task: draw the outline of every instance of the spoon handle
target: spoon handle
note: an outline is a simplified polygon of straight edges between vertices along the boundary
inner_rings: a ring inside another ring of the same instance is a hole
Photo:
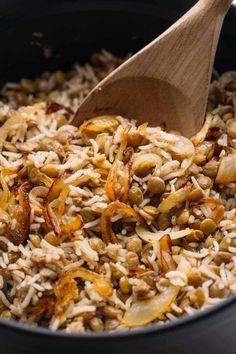
[[[209,88],[215,54],[223,20],[232,0],[199,0],[186,14],[157,38],[119,67],[99,84],[87,98],[77,112],[74,120],[75,124],[87,117],[94,117],[94,112],[101,114],[105,112],[122,114],[127,117],[144,118],[156,122],[158,116],[170,126],[180,128],[189,136],[198,131],[202,125],[206,107]]]
[[[199,3],[205,7],[209,8],[214,7],[216,10],[217,8],[219,12],[223,13],[227,12],[232,3],[232,0],[199,0]]]

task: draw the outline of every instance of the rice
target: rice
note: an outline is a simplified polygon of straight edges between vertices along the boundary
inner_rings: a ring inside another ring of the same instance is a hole
[[[78,128],[69,124],[80,102],[103,77],[124,61],[103,50],[93,55],[90,62],[82,66],[76,64],[70,72],[43,73],[41,77],[34,81],[22,79],[20,83],[7,83],[1,91],[0,116],[1,125],[0,130],[0,206],[2,210],[0,222],[0,316],[53,330],[64,330],[68,332],[109,331],[135,327],[140,315],[128,324],[126,315],[135,306],[141,306],[144,299],[146,306],[173,288],[176,293],[169,305],[161,310],[157,307],[143,325],[172,321],[213,305],[236,291],[236,214],[235,210],[236,174],[232,166],[231,179],[219,171],[224,157],[235,155],[234,122],[236,115],[236,94],[227,87],[227,80],[234,80],[234,74],[220,77],[218,82],[213,82],[209,97],[207,121],[210,122],[207,134],[202,137],[203,130],[191,139],[182,138],[178,133],[164,131],[159,127],[137,126],[136,122],[119,116],[108,116],[102,125],[97,118],[91,120],[89,129],[84,125]],[[172,240],[171,234],[192,229],[189,235]],[[221,104],[217,100],[216,90],[220,90]],[[155,183],[165,186],[159,193]],[[162,238],[158,241],[157,234],[163,230]],[[152,239],[147,241],[146,232],[152,235]],[[154,165],[149,155],[157,157]],[[6,130],[6,122],[11,122],[9,130]],[[225,111],[232,113],[230,117],[225,115]],[[140,234],[139,225],[145,230]],[[217,182],[224,177],[226,182]]]

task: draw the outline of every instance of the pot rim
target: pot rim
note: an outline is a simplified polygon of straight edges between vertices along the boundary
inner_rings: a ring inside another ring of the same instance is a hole
[[[228,297],[221,300],[216,304],[212,305],[208,308],[203,310],[198,310],[195,314],[179,318],[175,320],[167,322],[161,325],[157,323],[147,327],[143,327],[132,329],[119,330],[112,332],[105,331],[99,332],[71,333],[64,332],[60,330],[56,331],[53,331],[48,328],[40,327],[36,327],[13,320],[7,320],[0,318],[0,328],[6,328],[15,332],[22,332],[35,335],[39,337],[40,336],[55,338],[62,338],[67,340],[76,339],[76,340],[83,339],[83,340],[90,339],[105,340],[103,339],[122,338],[129,338],[136,337],[142,335],[154,335],[163,332],[173,331],[178,328],[186,326],[194,322],[198,322],[202,321],[208,317],[212,316],[217,313],[223,312],[225,309],[230,307],[236,300],[236,294],[233,294]],[[236,0],[234,0],[232,4],[235,12],[236,10]]]
[[[60,330],[56,331],[53,331],[48,328],[40,327],[35,327],[27,324],[23,324],[19,322],[12,320],[6,320],[0,318],[0,328],[4,327],[15,332],[26,332],[33,335],[40,336],[55,338],[62,338],[66,340],[77,339],[77,340],[81,339],[85,340],[90,339],[104,340],[105,339],[135,337],[142,335],[153,335],[158,334],[162,332],[168,332],[172,331],[181,327],[187,326],[193,322],[198,322],[202,321],[208,317],[212,316],[217,313],[223,312],[225,309],[230,307],[236,300],[236,293],[226,298],[221,300],[216,304],[212,305],[208,308],[203,310],[199,310],[195,313],[193,315],[189,315],[160,325],[158,323],[147,327],[143,327],[132,329],[119,330],[112,332],[105,331],[101,332],[70,333],[64,332]]]

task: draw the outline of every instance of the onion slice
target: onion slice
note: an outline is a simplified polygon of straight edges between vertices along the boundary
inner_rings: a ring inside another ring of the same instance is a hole
[[[131,178],[130,163],[124,165],[123,162],[119,161],[115,161],[110,170],[106,181],[105,188],[106,193],[110,201],[114,201],[119,200],[126,202],[128,198],[129,189],[131,184]],[[123,178],[120,177],[118,172],[119,170],[123,172],[122,177]]]
[[[130,327],[143,326],[162,316],[166,312],[168,311],[175,300],[177,296],[180,289],[180,287],[170,286],[163,292],[157,295],[150,299],[139,301],[133,304],[130,309],[126,312],[122,321],[122,324],[126,326],[126,327]]]
[[[132,172],[138,175],[146,175],[151,169],[156,168],[156,169],[160,168],[162,164],[162,160],[160,156],[154,153],[142,153],[135,156],[134,157],[132,165]]]
[[[236,179],[236,154],[230,154],[232,155],[225,156],[221,159],[218,171],[216,178],[216,183],[222,184],[234,182]]]
[[[170,270],[174,270],[176,267],[175,263],[172,257],[172,245],[170,236],[166,234],[160,239],[159,244],[159,259],[160,267],[162,274],[164,274],[168,272]]]
[[[62,321],[64,321],[64,318],[63,314],[66,309],[71,303],[71,302],[77,298],[79,294],[78,289],[76,282],[73,278],[74,277],[66,276],[62,276],[58,281],[55,286],[54,289],[54,293],[56,297],[56,301],[54,309],[55,315],[58,318]]]
[[[128,198],[129,189],[131,184],[131,161],[129,160],[125,166],[123,160],[124,152],[126,148],[128,139],[128,134],[131,127],[129,124],[127,127],[123,129],[120,146],[117,154],[116,159],[111,168],[108,175],[105,186],[105,190],[108,197],[111,200],[109,201],[122,200],[124,203]],[[123,171],[122,179],[119,175],[119,171]]]
[[[4,168],[0,173],[0,181],[3,191],[0,200],[0,209],[1,211],[5,211],[7,208],[7,204],[10,197],[10,191],[7,184],[5,180],[5,177],[15,173],[19,171],[22,167],[23,166],[18,166],[14,167]]]
[[[147,242],[155,241],[159,241],[161,238],[167,234],[166,231],[159,231],[155,233],[149,231],[141,225],[137,225],[136,228],[136,232],[139,237],[143,240]],[[168,235],[170,236],[171,240],[174,240],[182,238],[189,235],[193,233],[193,229],[187,228],[185,230],[175,231],[169,232]]]
[[[117,162],[114,162],[110,170],[106,181],[105,188],[106,193],[110,201],[115,201],[117,198],[117,192],[116,187],[117,189],[118,171],[118,166]]]
[[[74,278],[79,278],[85,281],[93,282],[95,288],[98,293],[103,297],[107,298],[111,297],[113,293],[113,289],[111,283],[101,275],[88,270],[82,267],[77,267],[77,268],[69,270],[63,274],[57,282],[54,288],[54,293],[56,297],[57,301],[56,302],[54,311],[56,316],[62,321],[64,320],[63,312],[71,303],[71,302],[77,298],[79,293],[77,284]]]
[[[5,123],[1,126],[0,131],[0,151],[2,148],[2,146],[4,142],[7,138],[10,132],[12,131],[13,127],[15,128],[24,124],[25,122],[26,124],[26,119],[21,117],[22,116],[16,115],[18,116],[14,116],[5,121]]]
[[[148,324],[154,320],[160,318],[164,313],[168,312],[171,306],[174,302],[179,293],[181,286],[176,286],[170,285],[166,290],[150,299],[145,300],[134,303],[131,307],[125,314],[122,321],[122,324],[127,327],[132,327],[143,326]],[[192,267],[189,261],[184,257],[180,255],[180,260],[177,269],[177,271],[184,273],[187,277],[190,274]]]
[[[10,196],[10,191],[6,182],[4,178],[4,169],[0,174],[0,180],[3,192],[2,193],[0,201],[0,209],[3,211],[5,211],[7,207],[7,203]]]
[[[223,218],[224,216],[225,208],[223,204],[220,200],[208,198],[205,198],[201,200],[201,203],[209,206],[212,210],[212,212],[209,217],[214,220],[217,226]]]
[[[74,279],[79,278],[85,281],[89,281],[93,283],[96,290],[101,296],[107,298],[111,297],[113,293],[113,289],[111,283],[103,276],[99,274],[93,272],[82,267],[79,267],[69,270],[63,274],[57,282],[55,287],[54,292],[57,298],[57,302],[55,308],[55,313],[60,314],[65,306],[68,306],[74,298],[75,299],[78,295],[78,288],[76,283]]]
[[[117,154],[116,159],[120,160],[121,162],[123,159],[123,155],[127,145],[128,139],[128,134],[132,126],[131,125],[127,125],[123,130],[121,138],[120,146]]]
[[[49,115],[58,111],[62,109],[65,109],[68,113],[73,114],[74,114],[74,111],[70,108],[56,102],[51,100],[49,100],[46,105],[46,115]]]
[[[101,218],[100,224],[101,222],[101,227],[102,235],[104,242],[108,244],[109,242],[113,243],[117,243],[117,238],[115,234],[112,229],[111,219],[114,214],[119,213],[123,213],[127,216],[130,217],[134,217],[138,222],[142,222],[142,218],[140,216],[134,209],[127,205],[121,202],[116,201],[116,202],[111,203],[102,213]]]
[[[49,190],[44,202],[44,206],[43,215],[47,226],[49,230],[53,230],[57,236],[63,234],[67,235],[75,231],[80,229],[83,225],[83,221],[79,215],[69,217],[64,224],[62,219],[64,212],[66,199],[69,193],[69,187],[67,183],[65,183],[65,179],[68,178],[68,174],[64,174],[59,177],[55,179],[50,189]],[[57,213],[52,205],[57,198]]]
[[[31,209],[29,199],[29,193],[32,188],[33,188],[33,184],[30,182],[25,182],[20,186],[18,190],[19,200],[19,204],[20,208],[17,208],[15,212],[14,219],[16,219],[17,223],[14,229],[13,230],[9,227],[8,231],[7,232],[7,238],[16,245],[24,244],[26,241],[30,231],[30,221]]]
[[[47,226],[49,230],[53,230],[57,235],[60,234],[60,231],[57,219],[55,214],[51,206],[50,205],[51,202],[59,197],[65,187],[65,183],[64,181],[67,176],[65,174],[55,179],[50,189],[49,190],[44,202],[44,208],[43,215]]]
[[[197,146],[201,144],[205,139],[207,135],[209,128],[210,128],[213,117],[214,116],[210,113],[208,113],[206,117],[205,123],[204,124],[201,129],[196,135],[191,138],[191,140],[195,146]]]
[[[101,133],[106,131],[110,131],[113,132],[118,125],[119,123],[115,116],[113,115],[102,115],[104,116],[99,116],[88,120],[81,125],[79,129],[81,132],[90,133]]]
[[[191,187],[185,186],[187,187],[182,188],[171,194],[159,204],[158,209],[161,213],[167,213],[172,209],[177,206],[181,203],[187,200],[188,196],[189,196],[190,190]]]

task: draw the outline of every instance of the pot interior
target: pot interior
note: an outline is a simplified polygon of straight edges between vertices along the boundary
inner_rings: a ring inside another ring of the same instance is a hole
[[[76,61],[83,62],[88,59],[91,54],[104,48],[119,56],[123,56],[137,51],[163,31],[193,5],[195,1],[156,0],[96,1],[71,1],[53,0],[49,2],[45,0],[35,1],[23,0],[25,1],[12,0],[11,2],[3,1],[0,5],[1,20],[0,25],[0,40],[1,44],[0,67],[0,85],[7,81],[18,80],[23,77],[35,77],[45,70],[51,71],[59,68],[66,69]],[[220,72],[234,68],[236,61],[236,28],[234,24],[236,17],[236,10],[232,7],[225,22],[216,59],[216,68]]]

